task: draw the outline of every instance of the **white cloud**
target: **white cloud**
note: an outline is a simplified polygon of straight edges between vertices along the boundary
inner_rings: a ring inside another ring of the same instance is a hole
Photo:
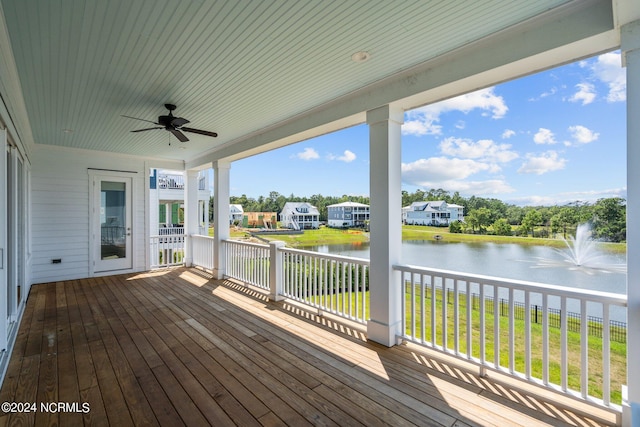
[[[409,163],[402,163],[402,174],[404,181],[411,184],[420,185],[424,182],[463,179],[477,172],[489,170],[490,166],[484,163],[469,159],[452,159],[444,157],[432,157],[427,159],[422,159]]]
[[[488,114],[494,119],[502,118],[507,113],[508,108],[503,98],[494,93],[494,88],[492,87],[449,99],[410,111],[406,113],[405,123],[402,127],[403,134],[407,134],[420,136],[429,134],[438,135],[442,133],[442,126],[438,125],[441,114],[451,111],[459,111],[467,113],[475,109],[479,109]]]
[[[308,161],[310,160],[317,159],[320,157],[317,151],[312,148],[308,147],[303,151],[298,153],[293,156],[302,160]]]
[[[349,150],[345,150],[343,154],[344,155],[338,156],[331,154],[330,154],[326,157],[330,160],[335,160],[342,161],[346,163],[350,163],[356,159],[356,155],[352,152]]]
[[[599,133],[591,130],[585,127],[580,125],[570,126],[568,129],[572,136],[575,142],[579,144],[586,144],[594,141],[599,138]]]
[[[505,129],[505,130],[502,134],[502,139],[508,139],[515,135],[516,133],[516,132],[510,129]]]
[[[475,142],[470,139],[448,137],[440,143],[440,149],[442,153],[451,156],[469,159],[476,159],[488,162],[506,163],[517,158],[518,154],[511,150],[511,144],[497,144],[491,140],[480,140]]]
[[[418,119],[412,120],[405,120],[405,122],[402,126],[402,133],[406,135],[424,136],[425,135],[438,135],[442,133],[442,126],[434,123],[434,119],[430,119],[425,116]]]
[[[557,152],[552,150],[538,155],[530,153],[526,155],[526,160],[518,170],[518,173],[543,175],[542,174],[549,172],[563,169],[566,164],[566,159],[560,158]]]
[[[574,102],[581,102],[583,106],[589,104],[593,102],[596,96],[595,86],[590,83],[580,83],[575,86],[579,89],[574,95],[569,98],[569,101]]]
[[[599,199],[606,198],[618,197],[626,199],[627,195],[627,188],[615,188],[611,189],[597,190],[577,192],[567,192],[544,196],[540,196],[536,195],[520,197],[504,201],[507,203],[523,206],[543,206],[562,205],[576,201],[589,202],[594,202]]]
[[[537,101],[544,98],[551,96],[556,94],[558,90],[557,87],[552,87],[549,91],[541,93],[536,99],[535,97],[529,98],[529,101]]]
[[[551,130],[544,128],[539,128],[538,132],[534,135],[534,142],[537,144],[556,144],[557,142],[553,133]]]
[[[456,191],[466,195],[476,195],[480,196],[502,194],[515,192],[516,190],[503,180],[487,180],[483,181],[451,181],[437,186],[423,187],[426,188],[446,188],[451,190],[449,191]]]
[[[464,194],[483,195],[491,195],[516,191],[504,181],[499,179],[489,180],[468,181],[464,179],[478,172],[491,172],[495,166],[469,159],[451,159],[443,157],[434,157],[427,159],[420,159],[414,162],[402,164],[402,174],[403,182],[423,188],[445,188],[449,191],[459,191]]]
[[[592,65],[592,70],[596,78],[608,85],[609,90],[607,97],[607,102],[617,102],[626,100],[626,76],[625,71],[621,66],[621,54],[618,52],[611,52],[598,56],[596,62]]]

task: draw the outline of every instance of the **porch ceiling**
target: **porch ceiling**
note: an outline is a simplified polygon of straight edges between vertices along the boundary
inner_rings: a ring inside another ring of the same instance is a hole
[[[564,0],[465,1],[461,2],[423,1],[284,1],[134,0],[111,0],[107,2],[89,2],[82,0],[1,0],[34,143],[172,159],[189,160],[257,134],[304,113],[366,88],[374,89],[405,70],[423,64],[452,51],[571,2]],[[154,121],[166,111],[162,104],[169,102],[178,105],[175,115],[189,119],[192,127],[219,132],[218,139],[188,133],[189,143],[180,143],[166,131],[128,132],[151,124],[120,117],[124,114]],[[354,63],[350,56],[359,51],[371,53],[369,62]]]

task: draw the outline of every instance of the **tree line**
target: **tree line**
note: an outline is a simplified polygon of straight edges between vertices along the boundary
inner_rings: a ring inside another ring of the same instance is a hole
[[[449,204],[456,204],[464,207],[465,221],[452,223],[449,231],[485,234],[530,236],[539,237],[553,237],[559,233],[565,237],[574,233],[577,225],[586,222],[591,223],[594,237],[603,241],[621,242],[626,241],[626,200],[621,198],[604,198],[592,203],[581,201],[576,201],[562,205],[548,206],[519,206],[506,203],[498,199],[473,196],[463,197],[457,192],[451,192],[440,189],[425,191],[419,189],[412,193],[402,190],[402,206],[407,206],[414,202],[443,200]],[[267,197],[261,196],[256,199],[243,195],[230,197],[230,203],[241,205],[246,212],[281,212],[286,202],[307,202],[317,207],[320,213],[320,221],[327,221],[327,206],[348,201],[370,204],[368,196],[325,196],[318,194],[308,197],[302,197],[292,194],[287,197],[273,190]],[[210,198],[211,213],[213,213],[213,197]]]

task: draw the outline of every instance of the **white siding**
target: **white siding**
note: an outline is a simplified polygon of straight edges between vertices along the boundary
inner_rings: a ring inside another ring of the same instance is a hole
[[[32,282],[37,283],[87,277],[91,274],[89,238],[90,234],[89,168],[138,172],[133,175],[133,270],[141,270],[145,269],[145,250],[147,245],[145,239],[145,179],[144,160],[101,153],[52,148],[39,145],[34,151],[32,189],[33,246]],[[62,264],[52,264],[53,258],[62,258]],[[110,174],[104,170],[103,175]]]

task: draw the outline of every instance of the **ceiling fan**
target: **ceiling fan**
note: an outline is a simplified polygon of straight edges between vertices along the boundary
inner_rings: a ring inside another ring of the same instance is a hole
[[[190,140],[181,132],[189,132],[212,137],[216,137],[219,135],[214,132],[191,128],[183,126],[191,122],[189,120],[179,117],[173,116],[172,111],[176,109],[176,105],[166,103],[164,106],[169,110],[169,114],[159,116],[157,122],[124,115],[122,117],[148,122],[159,126],[135,130],[130,131],[132,132],[140,132],[158,129],[164,129],[170,132],[181,142],[186,142]]]

